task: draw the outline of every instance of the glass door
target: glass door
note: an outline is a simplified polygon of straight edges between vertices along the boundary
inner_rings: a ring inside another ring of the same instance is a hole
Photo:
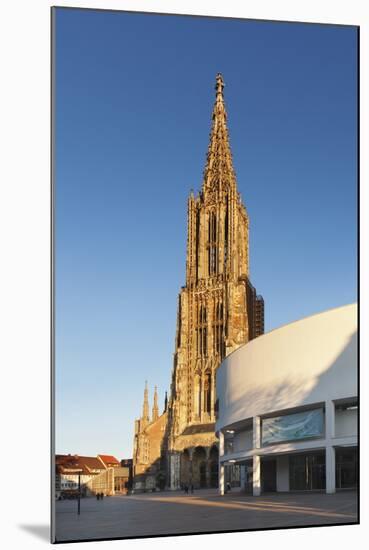
[[[266,459],[266,460],[262,460],[261,465],[261,472],[262,492],[276,492],[276,459]]]
[[[318,453],[314,454],[310,454],[290,455],[290,490],[308,491],[315,490],[324,490],[326,485],[325,472],[325,453]]]
[[[336,489],[352,489],[357,487],[357,450],[355,447],[350,449],[336,449]]]

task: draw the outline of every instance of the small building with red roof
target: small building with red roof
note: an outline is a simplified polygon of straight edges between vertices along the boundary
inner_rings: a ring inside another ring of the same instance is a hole
[[[114,456],[110,455],[103,455],[99,454],[98,457],[98,458],[106,468],[110,467],[117,468],[115,467],[120,467],[120,463]]]

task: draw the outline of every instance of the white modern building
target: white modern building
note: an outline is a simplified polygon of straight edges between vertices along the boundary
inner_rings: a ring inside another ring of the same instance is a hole
[[[352,304],[315,315],[281,327],[251,341],[238,349],[226,358],[217,371],[217,416],[216,429],[220,442],[219,489],[224,494],[228,471],[239,465],[240,488],[257,496],[264,492],[278,491],[324,490],[332,494],[338,489],[356,488],[357,481],[357,304]]]

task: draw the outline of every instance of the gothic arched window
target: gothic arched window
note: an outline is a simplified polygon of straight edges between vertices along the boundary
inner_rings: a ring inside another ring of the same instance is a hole
[[[198,319],[197,338],[197,347],[198,355],[203,356],[207,356],[207,314],[205,306],[201,305],[199,309]]]
[[[194,412],[196,416],[200,416],[201,406],[201,380],[199,375],[197,374],[194,379]]]
[[[225,355],[224,329],[224,314],[223,305],[220,301],[216,307],[215,315],[214,330],[214,345],[216,353],[218,353],[221,359],[223,359]]]
[[[225,266],[227,264],[228,254],[228,202],[227,205],[225,218],[224,233],[224,262]]]
[[[214,212],[211,212],[209,216],[208,227],[208,275],[217,275],[217,232],[216,228],[217,224],[216,216]]]
[[[196,281],[198,280],[199,274],[200,253],[200,213],[201,212],[197,211],[196,218]]]
[[[204,385],[204,412],[206,412],[210,414],[211,410],[211,376],[210,372],[205,374]]]

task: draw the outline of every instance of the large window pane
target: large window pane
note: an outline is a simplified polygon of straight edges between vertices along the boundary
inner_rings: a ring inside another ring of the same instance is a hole
[[[324,422],[323,409],[314,409],[316,410],[305,411],[298,413],[263,419],[262,422],[262,444],[264,445],[284,441],[299,440],[309,438],[323,437],[323,432]]]
[[[290,490],[324,490],[326,486],[325,471],[325,457],[324,453],[319,453],[315,454],[310,454],[290,455]]]
[[[342,450],[336,449],[336,488],[341,489],[355,488],[357,485],[357,449],[352,449]]]

